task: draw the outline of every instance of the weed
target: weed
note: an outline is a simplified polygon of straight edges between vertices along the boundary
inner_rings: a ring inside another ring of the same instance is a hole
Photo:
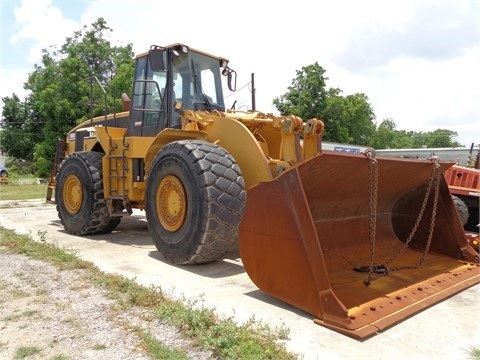
[[[9,284],[7,282],[0,279],[0,290],[3,290],[7,288]]]
[[[71,359],[67,356],[60,354],[61,355],[57,355],[50,359],[53,360],[67,360]]]
[[[38,289],[35,291],[35,295],[40,296],[49,294],[47,293],[49,292],[45,289]]]
[[[10,252],[13,253],[22,254],[34,259],[46,261],[51,263],[61,269],[66,269],[70,270],[75,269],[84,269],[95,266],[91,263],[80,259],[73,253],[60,249],[53,244],[43,243],[33,241],[30,237],[23,235],[16,234],[14,231],[3,228],[0,227],[0,245]]]
[[[469,358],[473,360],[480,360],[480,348],[472,346],[471,345],[467,351]]]
[[[26,359],[28,357],[41,353],[41,349],[40,349],[37,347],[21,347],[17,349],[15,353],[14,358],[16,360]]]
[[[45,230],[39,230],[37,231],[37,235],[38,235],[41,242],[46,242],[46,237],[47,231]]]
[[[272,329],[267,325],[258,322],[253,318],[242,325],[237,324],[232,318],[223,319],[218,317],[213,309],[209,309],[204,307],[196,301],[182,301],[169,298],[159,287],[152,287],[148,288],[140,285],[133,280],[127,279],[120,275],[103,273],[91,263],[77,258],[73,253],[61,250],[54,245],[43,242],[36,242],[24,235],[20,235],[0,227],[0,246],[6,248],[9,252],[23,254],[32,258],[49,262],[61,269],[85,269],[85,281],[107,291],[108,297],[116,302],[116,311],[137,307],[151,309],[162,322],[175,326],[181,333],[195,344],[212,352],[213,356],[226,359],[272,359],[285,360],[296,359],[295,355],[287,352],[281,340],[286,339],[289,332],[287,328]],[[136,330],[138,335],[142,342],[143,346],[152,357],[160,359],[186,359],[185,353],[170,349],[150,334],[141,330]]]
[[[242,325],[238,325],[232,318],[222,319],[218,318],[213,309],[198,307],[196,301],[187,301],[186,305],[179,301],[164,304],[164,306],[157,308],[157,316],[163,320],[179,328],[185,335],[193,340],[201,347],[211,349],[215,355],[221,358],[232,359],[295,359],[294,355],[288,353],[277,340],[285,339],[289,332],[286,328],[272,330],[269,326],[258,322],[253,318]]]
[[[11,314],[6,316],[1,319],[4,322],[9,322],[18,320],[21,316],[18,314]]]
[[[9,321],[15,321],[21,318],[27,317],[28,318],[32,317],[35,315],[40,315],[40,312],[37,310],[28,310],[30,311],[25,311],[21,313],[8,315],[9,316],[4,317],[2,320],[6,322]]]
[[[26,310],[28,311],[24,311],[23,314],[24,317],[32,317],[36,315],[40,315],[40,311],[36,310]]]
[[[176,349],[172,349],[166,346],[159,341],[151,335],[140,330],[137,330],[136,332],[142,342],[143,346],[154,359],[171,360],[185,360],[189,358],[185,353],[181,351]]]
[[[104,344],[100,344],[98,343],[93,346],[93,350],[104,350],[106,349],[106,345]]]

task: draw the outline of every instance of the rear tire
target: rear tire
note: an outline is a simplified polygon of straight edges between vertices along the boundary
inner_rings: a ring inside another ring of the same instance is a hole
[[[71,234],[78,235],[84,235],[106,233],[113,231],[120,222],[121,218],[110,216],[103,192],[102,167],[102,160],[103,154],[96,152],[77,152],[71,154],[63,160],[59,167],[56,179],[55,196],[58,215],[65,230]]]
[[[153,161],[147,183],[145,212],[151,235],[157,249],[165,258],[176,264],[187,264],[211,262],[238,248],[238,228],[245,208],[246,196],[244,181],[236,161],[225,149],[207,142],[195,140],[182,140],[168,144],[160,150]]]
[[[459,216],[463,227],[467,224],[469,217],[469,210],[467,206],[463,200],[458,197],[454,195],[452,195],[452,199],[459,215]]]

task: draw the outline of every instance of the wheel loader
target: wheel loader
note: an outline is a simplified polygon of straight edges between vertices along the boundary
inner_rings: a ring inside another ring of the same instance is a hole
[[[454,164],[433,158],[427,160],[397,159],[377,156],[372,148],[357,154],[322,150],[321,142],[325,124],[321,120],[226,109],[223,85],[235,92],[237,74],[228,65],[228,60],[178,43],[168,46],[153,46],[145,53],[137,56],[131,95],[123,94],[124,111],[90,119],[73,128],[59,146],[46,199],[55,203],[61,222],[68,233],[83,236],[110,232],[134,209],[144,210],[153,242],[165,259],[175,264],[194,264],[214,261],[238,250],[245,270],[255,285],[263,291],[312,315],[314,322],[357,339],[366,338],[429,306],[478,283],[480,278],[478,253],[468,244],[447,186],[443,172]]]
[[[444,175],[460,218],[461,222],[465,229],[467,238],[470,244],[477,252],[480,251],[480,236],[479,232],[480,220],[479,216],[480,194],[480,168],[479,164],[480,150],[478,150],[477,155],[472,160],[473,142],[470,151],[471,167],[455,165],[447,169]]]

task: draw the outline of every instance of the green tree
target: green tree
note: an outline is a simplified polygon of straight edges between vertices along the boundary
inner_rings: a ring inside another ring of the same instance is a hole
[[[324,139],[327,140],[350,144],[364,145],[368,145],[375,132],[375,125],[374,121],[375,117],[373,110],[368,102],[368,97],[364,94],[358,93],[344,97],[339,95],[340,91],[337,89],[330,89],[329,94],[326,100],[327,105],[321,116],[325,123],[325,132]]]
[[[3,130],[0,135],[0,140],[1,150],[13,158],[31,161],[33,158],[35,144],[43,140],[42,129],[44,125],[36,112],[32,110],[31,105],[27,102],[22,102],[16,94],[13,94],[12,97],[6,97],[2,99],[4,105],[0,125]]]
[[[461,144],[453,140],[453,137],[457,136],[456,132],[444,129],[438,129],[431,132],[418,132],[412,131],[396,130],[396,123],[391,119],[385,119],[378,127],[372,139],[371,146],[378,149],[385,149],[389,148],[393,149],[412,148],[419,148],[426,147],[430,148],[449,147],[459,147]]]
[[[342,143],[349,143],[349,134],[348,129],[345,125],[346,112],[344,99],[340,94],[342,90],[336,89],[329,89],[325,108],[322,110],[320,118],[325,122],[325,132],[323,138],[324,140]]]
[[[328,78],[324,76],[325,70],[317,63],[303,67],[301,71],[296,71],[296,78],[292,80],[292,85],[288,87],[288,92],[274,99],[273,103],[282,115],[294,114],[306,120],[316,117],[325,121],[325,132],[323,140],[362,145],[367,145],[375,132],[374,113],[365,94],[355,94],[344,97],[341,90],[337,88],[326,89],[326,82]]]
[[[288,92],[274,99],[273,104],[282,115],[289,115],[293,114],[301,117],[305,120],[320,116],[324,110],[326,105],[325,102],[327,97],[326,82],[329,78],[324,77],[325,71],[317,62],[315,64],[303,67],[301,71],[296,71],[296,78],[292,80],[292,85],[288,87]]]
[[[395,122],[391,119],[384,119],[378,127],[372,139],[371,145],[373,148],[380,149],[395,148],[392,146],[396,137],[396,132],[395,130],[396,126]]]
[[[459,147],[462,145],[458,142],[453,140],[452,138],[458,136],[457,132],[446,129],[437,129],[431,132],[427,132],[425,135],[425,142],[428,147],[432,148],[451,147]]]
[[[370,145],[377,149],[388,149],[413,148],[413,140],[415,136],[413,132],[407,132],[404,130],[396,130],[396,124],[393,119],[389,118],[383,120],[375,131]]]
[[[35,67],[24,87],[31,92],[28,99],[33,111],[44,121],[43,134],[43,141],[36,146],[33,157],[40,175],[45,176],[49,174],[44,172],[55,156],[56,144],[59,139],[63,139],[68,131],[80,122],[92,116],[102,115],[107,112],[117,111],[121,109],[120,96],[122,92],[130,93],[134,65],[132,47],[131,43],[125,47],[113,46],[107,39],[106,33],[113,31],[106,24],[104,18],[100,18],[88,28],[85,26],[71,37],[66,38],[65,44],[58,49],[43,50],[42,64]],[[107,90],[106,96],[102,91],[102,87]]]

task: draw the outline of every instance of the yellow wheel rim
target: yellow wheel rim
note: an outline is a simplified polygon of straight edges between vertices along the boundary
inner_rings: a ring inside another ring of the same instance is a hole
[[[68,212],[73,215],[78,213],[81,208],[83,200],[83,196],[82,185],[80,179],[75,175],[70,174],[66,178],[62,193],[65,207]]]
[[[180,229],[184,223],[186,215],[187,203],[185,190],[180,180],[176,176],[168,175],[161,180],[156,196],[156,206],[159,219],[162,226],[169,231],[174,232]]]

